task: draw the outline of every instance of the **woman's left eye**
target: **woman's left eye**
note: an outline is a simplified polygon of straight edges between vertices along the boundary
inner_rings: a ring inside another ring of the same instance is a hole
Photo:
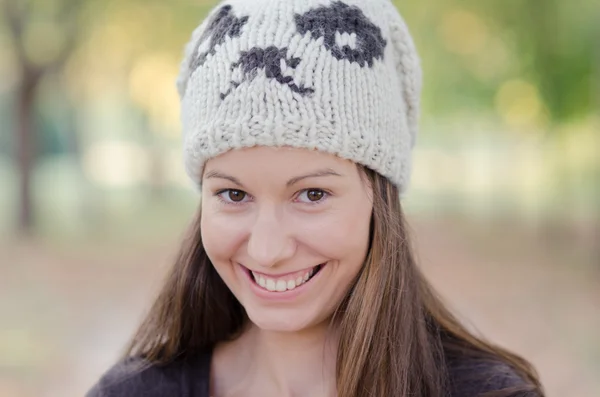
[[[297,196],[300,201],[305,203],[314,204],[318,203],[324,200],[329,194],[323,190],[319,189],[307,189],[302,191],[301,191],[299,195]]]

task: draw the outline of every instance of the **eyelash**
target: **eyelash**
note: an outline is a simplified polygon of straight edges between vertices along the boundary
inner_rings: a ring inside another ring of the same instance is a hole
[[[223,189],[215,192],[214,194],[221,203],[227,205],[234,205],[236,206],[245,204],[247,202],[241,201],[243,202],[234,202],[225,200],[221,195],[226,192],[235,191],[244,193],[246,196],[250,196],[249,194],[241,190],[237,189]],[[311,191],[318,191],[323,193],[323,197],[318,201],[306,203],[302,204],[312,205],[311,206],[320,204],[326,200],[332,194],[326,190],[317,188],[310,188],[304,189],[296,193],[295,197],[297,198],[300,194]]]

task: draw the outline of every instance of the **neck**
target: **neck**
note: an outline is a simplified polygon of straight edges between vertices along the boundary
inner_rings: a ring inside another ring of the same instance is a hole
[[[253,389],[260,390],[261,395],[292,396],[329,396],[336,395],[336,359],[338,339],[325,324],[300,332],[273,332],[262,330],[252,324],[239,338],[216,349],[216,384],[233,386],[232,381],[237,384],[232,388],[227,387],[228,391],[219,387],[220,391],[216,390],[216,395],[231,395],[233,390],[246,390],[246,395],[255,395],[247,392]],[[219,367],[228,369],[224,372],[219,371]],[[225,375],[220,377],[219,372]]]

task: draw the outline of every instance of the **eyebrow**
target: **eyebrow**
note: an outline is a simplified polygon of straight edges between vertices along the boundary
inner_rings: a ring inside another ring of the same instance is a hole
[[[289,187],[297,183],[302,180],[309,178],[322,177],[333,176],[337,176],[341,177],[342,175],[336,172],[330,168],[325,168],[310,173],[292,178],[286,182],[286,187]],[[232,176],[223,173],[216,170],[208,171],[205,177],[208,179],[213,178],[223,179],[227,180],[244,189],[245,189],[244,185],[236,178]]]
[[[341,177],[342,175],[329,168],[324,169],[318,170],[309,174],[304,175],[295,177],[290,179],[287,183],[286,181],[286,187],[289,187],[300,181],[304,179],[318,177],[336,176]]]
[[[229,180],[229,181],[242,188],[245,189],[244,185],[236,178],[232,176],[225,174],[215,170],[207,172],[207,173],[205,177],[207,179],[212,179],[212,178]]]

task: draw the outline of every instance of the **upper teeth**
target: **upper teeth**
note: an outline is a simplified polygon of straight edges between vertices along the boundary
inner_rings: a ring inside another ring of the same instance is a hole
[[[252,272],[253,277],[257,284],[269,291],[274,291],[283,292],[287,290],[292,290],[297,287],[305,283],[314,273],[314,268],[307,271],[302,275],[297,276],[295,279],[291,278],[274,279],[264,275]]]

